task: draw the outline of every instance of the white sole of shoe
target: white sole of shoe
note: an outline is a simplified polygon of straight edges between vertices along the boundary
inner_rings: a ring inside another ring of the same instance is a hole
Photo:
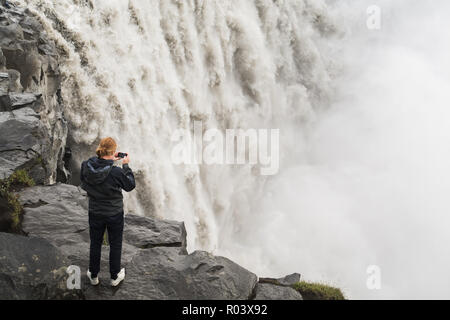
[[[94,278],[91,277],[91,273],[88,269],[87,274],[87,276],[90,281],[91,285],[95,286],[99,284],[99,280],[98,277]]]
[[[125,270],[126,269],[122,268],[117,277],[117,279],[113,280],[111,280],[111,286],[115,287],[119,285],[125,278]]]

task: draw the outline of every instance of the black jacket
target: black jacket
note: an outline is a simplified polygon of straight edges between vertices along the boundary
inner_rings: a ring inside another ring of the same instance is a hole
[[[117,214],[123,212],[123,200],[122,189],[128,192],[132,191],[135,187],[135,181],[133,173],[127,164],[123,164],[123,169],[114,165],[114,161],[93,157],[82,163],[80,172],[81,186],[87,193],[89,198],[89,212],[93,214],[107,216],[112,216]]]

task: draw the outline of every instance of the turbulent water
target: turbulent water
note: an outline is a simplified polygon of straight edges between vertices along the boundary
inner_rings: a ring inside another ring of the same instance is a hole
[[[76,165],[93,153],[100,137],[113,136],[119,143],[119,149],[130,153],[138,184],[138,189],[126,196],[127,212],[185,221],[188,234],[188,250],[203,249],[229,257],[262,276],[276,276],[299,271],[309,280],[323,280],[342,287],[349,297],[368,297],[450,297],[449,257],[443,251],[449,241],[444,222],[450,205],[443,200],[450,187],[444,178],[450,174],[442,159],[450,160],[448,147],[441,149],[448,140],[444,103],[448,100],[448,61],[444,57],[449,42],[440,45],[436,33],[449,24],[440,15],[448,5],[443,1],[396,1],[395,5],[386,1],[347,1],[287,0],[203,0],[23,0],[41,19],[60,50],[65,114],[70,124],[70,141]],[[280,170],[276,176],[257,175],[252,165],[175,165],[171,159],[171,136],[176,129],[191,129],[193,121],[202,121],[203,128],[280,128]],[[383,23],[381,30],[371,31],[366,28],[366,7],[374,3],[381,6]],[[383,288],[369,291],[366,285],[368,265],[380,266]]]

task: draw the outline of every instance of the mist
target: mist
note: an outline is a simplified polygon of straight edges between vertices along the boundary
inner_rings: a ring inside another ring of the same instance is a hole
[[[254,256],[248,258],[243,251],[240,258],[244,264],[255,266],[251,261],[255,255],[259,257],[258,271],[268,274],[300,271],[306,280],[321,281],[340,286],[350,298],[389,299],[450,298],[450,256],[448,251],[450,218],[449,192],[450,188],[450,128],[449,124],[450,80],[449,66],[450,38],[446,34],[450,28],[450,21],[446,15],[450,10],[448,1],[357,1],[337,1],[328,3],[334,8],[338,20],[347,28],[343,40],[335,43],[335,60],[343,72],[334,80],[335,90],[330,106],[316,113],[313,124],[301,130],[303,139],[298,141],[294,158],[285,166],[281,165],[280,173],[268,182],[254,217],[259,222],[251,225],[245,244],[254,249]],[[366,26],[366,7],[377,4],[381,10],[381,30],[369,30]],[[368,277],[367,268],[372,265],[379,266],[381,273],[381,289],[369,290],[366,284]]]

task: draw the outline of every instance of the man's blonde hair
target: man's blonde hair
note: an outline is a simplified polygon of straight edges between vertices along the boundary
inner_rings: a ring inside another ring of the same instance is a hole
[[[113,138],[109,137],[108,137],[101,140],[96,150],[96,155],[100,158],[104,156],[111,156],[115,153],[117,146],[117,144]]]

